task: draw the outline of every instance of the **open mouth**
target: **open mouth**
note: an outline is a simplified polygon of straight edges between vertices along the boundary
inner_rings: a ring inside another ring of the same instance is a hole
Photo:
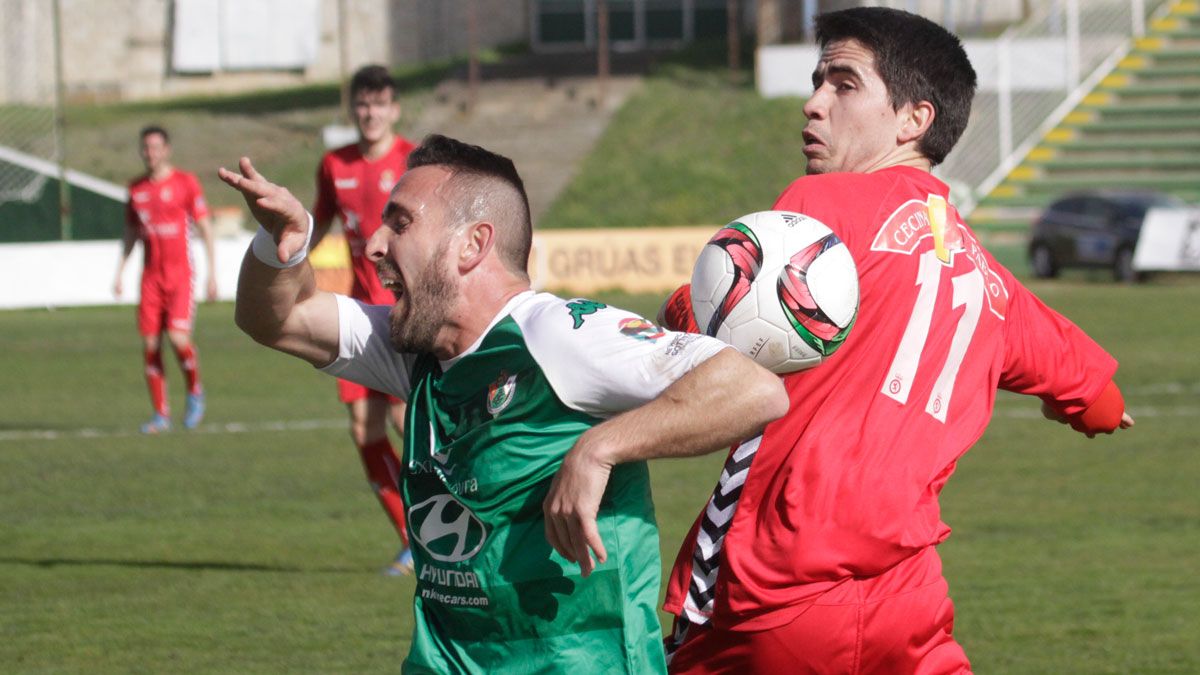
[[[398,300],[404,293],[405,286],[398,270],[393,265],[381,263],[377,265],[377,273],[383,287],[389,290],[395,295]]]

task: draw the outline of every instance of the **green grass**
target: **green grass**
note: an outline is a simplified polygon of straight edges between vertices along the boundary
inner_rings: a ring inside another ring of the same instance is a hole
[[[210,203],[216,206],[242,206],[240,198],[216,179],[217,166],[233,167],[241,154],[249,155],[264,174],[293,191],[306,205],[313,202],[316,166],[325,149],[321,141],[321,129],[328,124],[347,124],[341,107],[339,84],[330,82],[228,95],[182,97],[177,99],[116,104],[74,104],[65,108],[65,150],[67,165],[122,185],[144,170],[138,155],[138,131],[149,123],[164,126],[172,134],[173,158],[178,166],[198,175]],[[393,71],[399,88],[403,114],[398,130],[409,133],[423,106],[431,99],[434,86],[465,61],[456,58]],[[486,62],[500,57],[491,51],[480,58]]]
[[[723,223],[745,213],[769,208],[783,188],[805,171],[800,133],[806,121],[800,99],[765,100],[758,96],[742,72],[732,83],[727,70],[674,63],[647,78],[643,88],[624,104],[574,179],[541,219],[538,227],[551,228],[694,225]]]
[[[347,435],[332,381],[307,366],[256,346],[232,327],[230,305],[203,306],[196,331],[211,410],[201,431],[145,438],[131,432],[148,413],[132,308],[0,312],[0,372],[6,373],[0,423],[0,663],[11,673],[395,672],[406,651],[411,627],[412,580],[384,578],[378,572],[394,553],[396,537],[370,494]],[[1131,288],[1081,280],[1035,284],[1035,291],[1098,338],[1123,362],[1119,376],[1138,424],[1132,431],[1091,441],[1038,418],[1032,400],[1002,395],[987,435],[963,460],[943,497],[944,514],[955,533],[941,549],[957,610],[956,633],[979,673],[1188,673],[1200,671],[1200,583],[1194,573],[1200,554],[1200,469],[1192,423],[1200,384],[1200,357],[1193,348],[1200,321],[1195,312],[1200,290],[1193,278],[1170,278]],[[665,560],[669,561],[715,480],[722,457],[653,463],[653,478]],[[653,314],[659,297],[606,295],[608,302]],[[312,422],[312,428],[279,432],[263,428],[272,421]],[[181,404],[180,379],[173,362],[167,370],[177,409]]]

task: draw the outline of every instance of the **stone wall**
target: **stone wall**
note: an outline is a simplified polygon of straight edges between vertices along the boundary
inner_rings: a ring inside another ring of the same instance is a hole
[[[171,70],[171,46],[174,3],[170,0],[60,0],[64,89],[69,99],[77,101],[104,101],[148,99],[191,93],[215,93],[334,80],[364,64],[374,62],[396,66],[440,59],[465,53],[467,48],[466,9],[472,0],[318,0],[320,21],[317,55],[313,63],[298,70],[229,71],[182,75]],[[53,3],[46,0],[5,0],[3,10],[5,41],[0,53],[0,102],[46,102],[27,99],[53,95],[53,60],[30,53],[35,48],[45,52],[45,39],[35,44],[19,36],[44,33],[53,20]],[[478,40],[483,47],[528,40],[528,0],[475,0],[478,14]],[[32,87],[16,78],[28,79],[28,69],[36,69],[39,80],[49,80],[49,86]],[[339,8],[344,8],[345,28],[339,27]]]

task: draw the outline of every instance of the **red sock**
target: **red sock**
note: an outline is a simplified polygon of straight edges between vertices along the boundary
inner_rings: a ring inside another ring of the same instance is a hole
[[[144,355],[145,368],[144,372],[153,408],[159,415],[169,416],[169,408],[166,395],[166,389],[161,350],[145,350]]]
[[[201,389],[197,355],[194,345],[190,345],[176,351],[176,355],[185,378],[188,395],[200,394]]]
[[[367,477],[382,506],[399,534],[404,545],[409,545],[405,526],[404,507],[398,486],[398,480],[400,472],[400,461],[388,438],[385,437],[359,447],[359,451]]]

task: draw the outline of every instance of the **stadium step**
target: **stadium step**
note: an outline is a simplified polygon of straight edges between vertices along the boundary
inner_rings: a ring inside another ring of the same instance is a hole
[[[1145,170],[1167,172],[1182,170],[1200,170],[1200,153],[1182,157],[1166,157],[1153,155],[1099,158],[1079,157],[1059,157],[1043,160],[1030,160],[1030,165],[1037,167],[1044,171],[1058,171],[1071,172],[1105,170],[1128,171],[1138,171]]]
[[[1200,3],[1193,0],[1172,0],[1164,15],[1149,22],[1147,36],[1132,40],[1132,51],[1058,124],[991,193],[983,198],[969,218],[976,230],[1011,232],[1027,229],[1040,210],[1064,193],[1092,189],[1146,189],[1171,193],[1187,201],[1200,201]]]
[[[1200,116],[1200,99],[1194,100],[1188,100],[1177,102],[1132,103],[1123,101],[1106,104],[1084,106],[1081,110],[1095,113],[1105,119],[1150,116],[1160,117],[1183,116]]]
[[[1145,134],[1134,136],[1102,137],[1079,136],[1067,142],[1046,142],[1045,147],[1052,148],[1051,152],[1078,154],[1118,152],[1127,154],[1134,152],[1200,152],[1200,136],[1181,138],[1177,135],[1159,136],[1152,136]]]
[[[1137,81],[1149,80],[1147,81],[1178,80],[1182,83],[1193,82],[1200,78],[1200,72],[1195,65],[1173,65],[1171,66],[1160,66],[1153,68],[1132,68],[1121,71],[1130,75]]]
[[[1064,177],[1056,175],[1041,176],[1025,181],[1010,179],[1012,183],[1020,184],[1027,192],[1034,193],[1057,192],[1071,190],[1081,190],[1093,188],[1126,188],[1155,189],[1169,191],[1173,189],[1184,190],[1193,190],[1200,189],[1200,172],[1165,174],[1158,173],[1136,174],[1125,172],[1111,172],[1082,176]]]
[[[1113,134],[1123,134],[1149,132],[1189,132],[1200,133],[1200,118],[1172,118],[1162,119],[1151,117],[1128,120],[1102,120],[1091,122],[1073,123],[1067,122],[1070,127],[1080,132],[1099,136]]]

